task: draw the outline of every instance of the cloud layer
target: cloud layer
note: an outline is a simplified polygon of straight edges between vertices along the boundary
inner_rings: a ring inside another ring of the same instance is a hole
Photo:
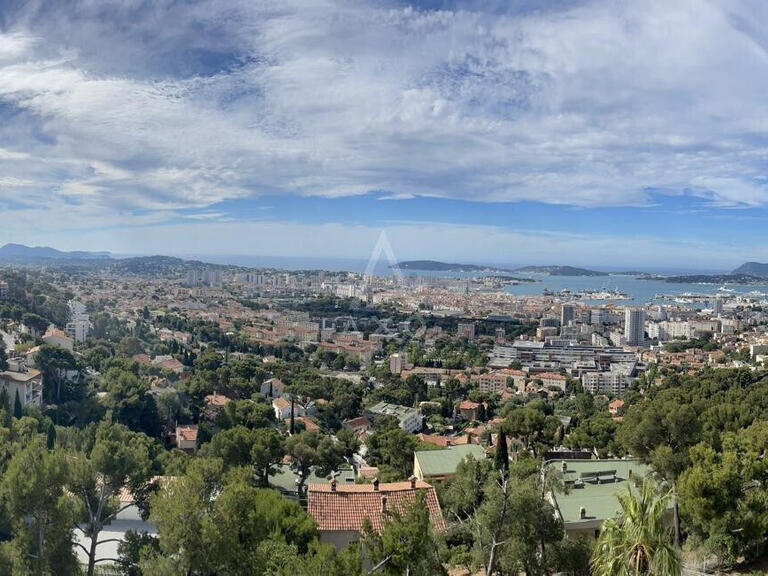
[[[377,192],[396,199],[420,195],[498,202],[532,201],[579,206],[648,206],[655,195],[691,195],[719,208],[767,206],[766,159],[768,155],[768,8],[759,1],[650,0],[642,2],[562,2],[538,10],[525,3],[452,3],[446,10],[360,0],[205,0],[192,4],[167,1],[42,1],[7,3],[0,14],[0,204],[18,213],[18,222],[36,222],[63,229],[141,225],[184,218],[213,219],[219,202],[267,194],[339,196]]]

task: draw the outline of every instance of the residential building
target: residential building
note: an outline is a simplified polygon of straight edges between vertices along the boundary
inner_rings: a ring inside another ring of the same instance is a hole
[[[370,421],[364,416],[359,416],[359,417],[348,419],[343,421],[342,427],[346,429],[354,432],[359,435],[367,433],[370,429],[372,425]]]
[[[642,309],[625,308],[625,314],[624,335],[627,345],[632,346],[641,346],[645,340],[644,326],[645,320],[645,315]]]
[[[616,416],[620,414],[625,404],[623,400],[619,399],[615,399],[609,403],[608,408],[609,412],[612,416]]]
[[[471,379],[476,383],[480,391],[500,394],[506,391],[510,388],[509,383],[512,382],[514,388],[520,391],[524,390],[527,374],[521,370],[507,369],[501,369],[477,375],[473,375]]]
[[[477,460],[485,459],[485,449],[477,444],[452,445],[440,450],[431,450],[415,451],[414,456],[414,469],[413,474],[418,480],[435,481],[441,481],[453,476],[459,464],[470,456]]]
[[[545,372],[532,375],[535,380],[539,380],[542,382],[542,386],[546,388],[557,388],[564,392],[566,388],[567,377],[558,373]]]
[[[423,417],[420,410],[414,408],[383,402],[379,402],[366,410],[365,416],[372,422],[379,418],[387,416],[392,416],[398,420],[400,428],[407,432],[412,433],[421,430],[423,423]]]
[[[209,422],[215,422],[217,418],[226,405],[230,402],[229,398],[223,395],[215,393],[205,396],[202,417]]]
[[[433,529],[441,531],[446,527],[434,487],[413,477],[407,481],[392,483],[380,483],[377,479],[371,484],[344,484],[334,481],[327,484],[309,483],[307,495],[307,511],[314,519],[317,524],[321,542],[332,545],[338,550],[353,542],[358,541],[366,518],[376,532],[381,530],[390,511],[404,513],[416,500],[417,494],[423,493]]]
[[[135,533],[143,532],[157,538],[157,527],[151,522],[142,518],[141,513],[130,490],[125,486],[118,494],[118,511],[114,519],[102,528],[95,551],[95,561],[108,563],[113,559],[119,557],[118,549],[121,543],[126,541],[126,536],[129,531]],[[78,560],[83,564],[87,564],[88,560],[85,550],[90,549],[91,539],[82,530],[78,529],[73,532],[79,546],[74,548],[78,556]],[[156,477],[154,481],[162,484],[169,477]],[[82,524],[81,529],[86,527]]]
[[[68,321],[66,325],[66,332],[73,338],[76,343],[80,343],[86,340],[90,327],[89,315],[86,306],[80,302],[72,299],[68,304],[70,312]]]
[[[52,346],[57,346],[72,351],[74,346],[74,340],[69,336],[67,332],[63,331],[52,326],[51,325],[42,337],[42,341],[46,344]]]
[[[585,390],[593,394],[608,394],[614,396],[619,396],[623,395],[628,387],[637,379],[632,376],[635,371],[635,363],[620,365],[614,365],[611,370],[602,372],[588,372],[583,374],[581,379]]]
[[[562,304],[561,309],[560,326],[567,326],[574,321],[575,317],[575,309],[574,305],[570,304]]]
[[[543,342],[517,340],[510,346],[495,346],[492,351],[488,367],[507,367],[513,362],[517,362],[525,369],[533,371],[555,371],[561,368],[576,377],[585,372],[599,370],[609,370],[612,363],[630,362],[635,361],[635,353],[618,347],[588,346],[561,339],[554,339]]]
[[[41,372],[35,369],[27,369],[21,368],[17,370],[7,370],[0,373],[0,389],[5,389],[10,403],[9,408],[13,408],[17,392],[23,407],[30,405],[42,406],[43,378]]]
[[[394,375],[399,375],[406,367],[407,362],[407,358],[406,354],[402,353],[391,354],[389,361],[390,373]]]
[[[275,413],[276,420],[280,421],[291,417],[291,407],[292,405],[291,400],[284,397],[274,398],[272,402],[272,406]],[[300,404],[294,401],[293,408],[294,417],[302,416],[305,415],[305,408]]]
[[[197,447],[198,426],[193,424],[194,425],[189,425],[177,426],[175,433],[176,444],[179,449],[191,452],[196,451]]]
[[[460,337],[464,337],[470,340],[474,340],[476,336],[476,326],[474,322],[459,322],[458,324],[457,335]]]
[[[718,297],[713,300],[712,305],[712,310],[713,314],[720,316],[723,312],[723,300]]]
[[[299,478],[297,473],[286,463],[282,463],[274,467],[274,474],[269,477],[269,486],[279,491],[286,497],[293,499],[298,499],[299,495],[297,487]],[[353,469],[346,464],[339,470],[325,476],[320,476],[318,468],[313,466],[310,470],[309,475],[305,480],[305,488],[310,484],[323,484],[328,485],[334,478],[339,485],[355,485],[355,473]]]
[[[458,408],[459,414],[462,420],[466,421],[479,420],[480,418],[480,413],[482,405],[467,399],[460,401]]]
[[[267,398],[278,398],[284,395],[285,385],[279,378],[271,378],[266,380],[261,384],[260,391],[261,395]]]
[[[628,488],[635,492],[637,488],[636,483],[642,480],[651,471],[648,466],[634,459],[578,460],[555,460],[547,462],[546,466],[558,471],[564,479],[565,491],[555,490],[547,494],[547,498],[554,507],[557,515],[562,520],[566,535],[570,537],[579,537],[596,538],[604,521],[616,517],[617,511],[621,509],[617,496]]]

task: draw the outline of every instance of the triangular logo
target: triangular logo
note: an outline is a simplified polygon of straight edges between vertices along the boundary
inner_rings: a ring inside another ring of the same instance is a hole
[[[366,283],[370,284],[373,274],[376,265],[381,258],[382,254],[386,257],[398,285],[402,284],[404,279],[403,275],[393,251],[385,230],[382,230],[379,236],[376,244],[372,252],[364,273],[364,279]]]

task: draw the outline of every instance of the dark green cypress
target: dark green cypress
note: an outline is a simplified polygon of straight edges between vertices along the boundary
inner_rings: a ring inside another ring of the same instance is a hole
[[[500,427],[497,439],[495,454],[494,456],[495,466],[498,470],[506,475],[509,469],[509,461],[508,450],[505,432]]]

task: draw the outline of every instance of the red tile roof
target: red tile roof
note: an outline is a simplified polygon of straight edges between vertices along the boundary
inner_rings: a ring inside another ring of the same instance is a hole
[[[429,435],[421,433],[417,435],[420,441],[434,445],[444,447],[469,444],[469,440],[466,434],[451,437],[439,435]]]
[[[198,425],[186,425],[184,426],[177,426],[176,431],[177,438],[189,441],[196,441],[198,433]]]
[[[148,355],[141,353],[143,354],[137,354],[133,356],[132,357],[133,360],[138,363],[142,365],[149,365],[151,361]]]
[[[280,398],[275,398],[272,402],[273,407],[274,407],[281,410],[285,408],[289,408],[291,406],[291,402],[283,397],[278,397]]]
[[[410,481],[381,484],[376,491],[373,484],[351,485],[338,484],[333,492],[331,484],[310,484],[308,488],[308,513],[316,520],[319,531],[361,531],[365,517],[370,519],[373,529],[380,532],[386,512],[382,512],[382,498],[386,497],[385,510],[403,513],[413,504],[419,491],[424,491],[426,503],[430,513],[430,519],[434,529],[443,530],[445,526],[435,489],[430,485],[422,481],[417,481],[414,489]]]
[[[224,406],[231,400],[228,397],[214,393],[215,394],[205,396],[204,400],[205,406],[215,406],[219,407]]]
[[[548,372],[533,374],[532,377],[536,379],[547,380],[560,380],[562,381],[567,380],[567,377],[563,375],[558,373]]]
[[[305,416],[299,416],[294,418],[295,422],[302,422],[304,425],[306,430],[312,430],[319,431],[320,429],[319,425],[314,421],[310,418]],[[284,420],[286,426],[290,426],[290,417]]]
[[[344,427],[348,429],[353,431],[361,429],[366,429],[371,427],[371,422],[364,416],[361,416],[353,418],[344,421],[343,423]]]

